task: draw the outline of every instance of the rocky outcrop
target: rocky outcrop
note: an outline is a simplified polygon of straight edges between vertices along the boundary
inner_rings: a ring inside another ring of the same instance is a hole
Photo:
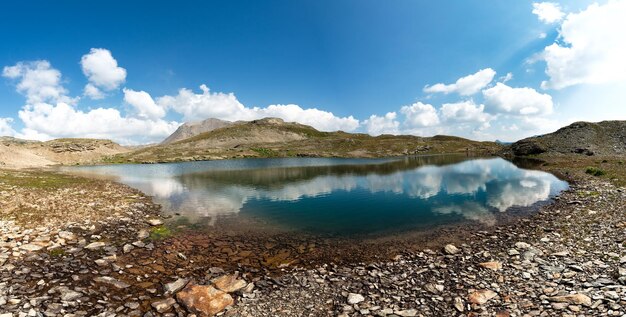
[[[603,121],[598,123],[584,122],[577,122],[549,134],[527,138],[511,144],[511,150],[515,156],[522,156],[535,155],[544,153],[575,154],[590,156],[597,155],[622,155],[626,154],[626,121]]]

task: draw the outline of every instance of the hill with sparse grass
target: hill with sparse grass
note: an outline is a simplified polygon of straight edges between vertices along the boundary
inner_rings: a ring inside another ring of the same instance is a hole
[[[495,142],[479,142],[457,137],[445,136],[424,137],[400,135],[383,135],[374,137],[366,134],[356,134],[339,131],[335,132],[321,132],[310,126],[274,118],[266,118],[258,120],[233,122],[229,125],[174,142],[165,142],[156,146],[148,147],[138,150],[109,157],[107,161],[113,163],[147,163],[204,160],[254,157],[382,157],[412,154],[465,153],[487,155],[497,153],[503,147]]]
[[[626,155],[626,121],[603,121],[598,123],[584,122],[576,122],[568,126],[561,128],[553,133],[527,138],[516,142],[512,144],[510,149],[513,155],[520,156],[547,154],[576,154],[590,156],[598,155],[605,156]]]
[[[24,140],[10,137],[0,137],[0,167],[13,168],[39,167],[53,165],[85,164],[101,162],[101,158],[129,151],[128,149],[110,140],[88,139],[58,139],[44,142],[28,140]]]

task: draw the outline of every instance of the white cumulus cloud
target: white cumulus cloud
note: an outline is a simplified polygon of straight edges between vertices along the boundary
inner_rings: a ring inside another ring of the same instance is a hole
[[[150,95],[144,91],[137,91],[125,88],[123,89],[124,95],[124,101],[130,105],[134,107],[135,110],[138,117],[146,119],[156,119],[163,118],[166,114],[166,109],[159,105],[157,105]]]
[[[490,113],[501,113],[515,115],[543,115],[550,114],[553,109],[553,101],[550,95],[537,92],[535,89],[526,87],[522,88],[514,88],[502,83],[497,83],[496,86],[483,90],[484,101]]]
[[[432,105],[419,102],[413,104],[408,106],[404,106],[399,110],[405,117],[405,125],[412,128],[428,127],[438,125],[440,121],[436,109]]]
[[[0,136],[13,136],[15,135],[15,131],[13,129],[11,125],[14,119],[10,118],[0,118]]]
[[[448,84],[438,83],[431,86],[427,86],[424,88],[424,92],[431,93],[442,93],[447,94],[455,92],[466,96],[474,94],[478,92],[489,84],[497,73],[492,68],[486,68],[475,73],[458,79],[454,84]]]
[[[399,134],[400,132],[399,128],[400,122],[396,120],[397,116],[396,112],[389,112],[383,116],[371,115],[368,119],[363,122],[365,129],[368,134],[376,136],[383,134]]]
[[[44,102],[59,102],[74,103],[76,100],[67,97],[67,90],[61,84],[61,73],[57,70],[51,67],[50,62],[43,60],[29,62],[20,62],[13,66],[7,66],[3,68],[3,77],[18,81],[16,87],[18,92],[26,96],[28,104],[32,104]]]
[[[287,121],[293,121],[303,124],[310,125],[322,131],[333,131],[337,130],[352,131],[359,127],[359,121],[352,116],[344,117],[339,117],[330,112],[312,108],[305,109],[296,104],[278,105],[272,105],[265,107],[247,107],[240,103],[233,93],[211,92],[206,85],[200,85],[202,93],[198,94],[189,89],[184,88],[179,90],[178,94],[174,96],[165,96],[157,98],[157,104],[164,108],[168,108],[183,115],[185,121],[203,120],[207,118],[216,118],[230,121],[259,119],[265,117],[277,117]]]
[[[626,81],[626,31],[626,0],[615,0],[602,5],[593,4],[581,12],[568,14],[561,26],[559,32],[561,40],[545,48],[541,56],[547,65],[546,70],[549,80],[542,83],[542,88],[560,89],[579,84],[599,84]]]
[[[116,89],[125,82],[127,73],[125,68],[119,67],[116,59],[114,58],[109,50],[100,48],[92,48],[88,54],[83,55],[80,62],[84,75],[88,78],[89,84],[87,84],[84,91],[86,95],[95,99],[101,99],[103,96],[101,90],[109,91]]]
[[[94,100],[104,99],[105,95],[99,88],[94,85],[90,83],[88,83],[84,88],[84,94],[90,98]]]
[[[127,144],[158,141],[169,135],[178,128],[180,124],[176,122],[167,122],[163,120],[148,120],[123,116],[117,109],[109,108],[98,108],[87,111],[79,110],[65,103],[59,103],[55,106],[44,103],[33,105],[27,105],[18,113],[25,127],[21,134],[28,138],[42,140],[65,137],[80,137],[110,139]]]
[[[483,123],[487,122],[491,119],[490,115],[484,112],[485,107],[483,104],[477,105],[472,101],[463,101],[456,103],[447,103],[442,105],[441,110],[442,116],[444,120],[451,122],[472,122]]]
[[[565,13],[563,13],[559,4],[554,2],[536,2],[532,4],[533,8],[532,13],[537,15],[538,19],[543,22],[547,24],[554,23],[560,21],[564,17]]]

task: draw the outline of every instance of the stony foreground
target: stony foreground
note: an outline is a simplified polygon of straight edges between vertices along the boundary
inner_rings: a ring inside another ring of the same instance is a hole
[[[245,262],[217,265],[190,252],[180,252],[169,244],[156,207],[140,193],[119,184],[70,178],[59,180],[47,174],[17,173],[4,174],[0,190],[0,316],[271,316],[626,316],[626,192],[592,176],[581,178],[553,204],[542,208],[540,212],[524,220],[478,232],[469,232],[461,242],[419,251],[399,253],[388,260],[368,263],[325,264],[306,268],[287,266],[266,271],[248,267]],[[159,258],[145,257],[159,253]]]

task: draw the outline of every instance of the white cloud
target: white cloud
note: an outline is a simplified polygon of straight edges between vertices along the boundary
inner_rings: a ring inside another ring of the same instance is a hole
[[[364,126],[367,133],[374,136],[384,134],[400,134],[399,127],[400,123],[396,120],[397,116],[396,112],[389,112],[383,116],[371,115],[368,119],[364,121]]]
[[[125,88],[123,89],[124,95],[124,101],[130,105],[133,106],[136,111],[137,116],[141,118],[154,120],[156,119],[163,118],[166,114],[166,109],[159,105],[157,105],[150,95],[144,91],[136,91],[129,89]]]
[[[98,88],[89,82],[84,88],[84,94],[94,100],[104,99],[105,98],[105,94]]]
[[[409,106],[404,106],[399,110],[405,117],[405,125],[412,128],[428,127],[438,125],[440,121],[436,109],[432,105],[419,102],[417,102]]]
[[[441,110],[442,116],[444,120],[451,122],[474,122],[483,123],[487,122],[491,119],[491,115],[484,113],[485,106],[481,104],[482,105],[477,105],[472,101],[462,101],[464,102],[453,103],[449,103],[442,105]]]
[[[458,79],[454,84],[448,84],[438,83],[434,85],[425,87],[423,92],[432,93],[442,93],[447,94],[456,92],[462,95],[471,95],[476,93],[488,85],[493,79],[497,72],[490,68],[486,68],[475,73]]]
[[[554,2],[542,2],[538,3],[533,3],[533,9],[532,13],[538,16],[539,20],[547,24],[555,23],[559,21],[563,18],[565,14],[563,13],[559,4]]]
[[[29,62],[20,62],[13,66],[4,66],[2,75],[7,78],[18,80],[16,87],[18,92],[26,96],[28,104],[32,104],[44,102],[59,102],[74,103],[77,101],[66,96],[67,90],[61,84],[61,73],[57,70],[51,67],[50,62],[43,60]]]
[[[522,88],[513,88],[502,83],[497,83],[496,86],[483,90],[484,101],[490,113],[502,113],[516,115],[543,115],[552,113],[553,105],[552,97],[547,94],[542,94],[531,88],[526,87]]]
[[[164,108],[168,108],[182,114],[185,121],[203,120],[207,118],[216,118],[230,121],[259,119],[265,117],[277,117],[287,121],[293,121],[304,124],[310,125],[322,131],[333,131],[337,130],[352,131],[359,127],[359,121],[351,116],[347,117],[337,117],[332,113],[314,108],[304,109],[295,104],[279,105],[271,105],[265,108],[257,107],[249,108],[240,103],[233,93],[211,92],[206,85],[201,85],[202,94],[197,94],[186,88],[180,89],[177,96],[164,96],[157,99],[157,104]]]
[[[85,88],[85,95],[90,96],[100,97],[102,95],[95,92],[94,88],[109,91],[116,89],[125,82],[126,76],[126,70],[118,65],[117,61],[113,57],[109,50],[100,48],[92,48],[88,54],[83,55],[80,62],[84,75],[88,78],[89,82]]]
[[[118,110],[111,108],[98,108],[85,112],[77,109],[65,103],[59,103],[55,106],[44,103],[33,105],[27,105],[18,113],[25,127],[21,134],[28,138],[42,140],[63,137],[78,137],[112,139],[124,143],[150,142],[159,141],[174,132],[180,124],[176,122],[167,122],[163,120],[148,120],[122,116]]]
[[[348,131],[352,131],[358,128],[360,124],[359,121],[352,116],[344,117],[336,117],[333,113],[313,108],[304,109],[297,105],[293,104],[286,105],[271,105],[265,108],[252,108],[251,110],[257,118],[270,117],[277,117],[289,122],[296,122],[312,126],[319,130],[326,131],[334,131],[339,130]]]
[[[14,119],[10,118],[0,118],[0,136],[13,136],[15,135],[15,131],[13,129],[11,125]]]
[[[593,4],[581,12],[569,14],[563,22],[559,30],[561,42],[555,43],[545,48],[542,57],[547,64],[546,73],[551,79],[542,83],[542,88],[560,89],[579,84],[599,84],[617,82],[626,80],[626,33],[622,30],[626,30],[626,0],[610,1],[603,5]]]
[[[500,82],[505,83],[513,79],[513,74],[510,72],[508,73],[504,76],[500,77],[499,80]]]

